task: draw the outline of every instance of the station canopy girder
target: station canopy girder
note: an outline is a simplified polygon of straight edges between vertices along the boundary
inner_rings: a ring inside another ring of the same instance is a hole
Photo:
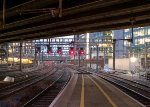
[[[3,12],[1,7],[0,10],[0,24],[1,22],[0,31],[0,43],[15,41],[26,40],[41,38],[64,36],[68,35],[85,33],[88,32],[93,32],[109,30],[126,28],[142,26],[149,26],[150,24],[150,0],[62,0],[62,17],[53,17],[50,13],[52,12],[44,13],[46,12],[41,12],[42,9],[57,8],[59,4],[59,0],[19,0],[21,2],[17,2],[18,0],[6,0],[5,26],[2,25],[3,21]],[[33,11],[37,9],[36,13],[27,13],[25,14],[22,12],[27,11]],[[0,4],[3,4],[2,0],[0,0]],[[38,10],[40,10],[39,14]]]

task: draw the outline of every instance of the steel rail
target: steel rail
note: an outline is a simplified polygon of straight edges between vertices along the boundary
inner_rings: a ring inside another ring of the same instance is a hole
[[[22,81],[22,80],[17,82],[16,84],[16,82],[13,84],[11,84],[7,86],[7,85],[2,88],[0,88],[0,93],[3,91],[10,90],[8,89],[13,89],[13,87],[17,88],[15,87],[18,86],[20,87],[20,85],[30,82],[32,82],[32,81],[37,79],[42,77],[39,77],[39,75],[33,75],[35,76],[31,76]],[[41,75],[47,75],[49,73],[49,69],[48,72],[47,72]],[[52,71],[52,70],[51,69],[51,71]]]
[[[37,78],[29,83],[25,84],[23,84],[20,86],[17,85],[17,88],[15,85],[15,87],[11,89],[9,88],[10,89],[3,91],[5,92],[0,92],[0,99],[3,99],[10,96],[11,95],[15,94],[17,92],[29,87],[30,86],[39,82],[45,79],[45,78],[49,78],[48,77],[53,75],[55,73],[53,72],[54,73],[49,73],[47,76],[47,74],[43,76],[41,76]]]
[[[43,106],[48,105],[46,106],[50,105],[50,104],[60,92],[63,88],[63,86],[64,88],[70,79],[71,77],[71,75],[67,75],[70,76],[65,79],[67,80],[63,80],[64,76],[67,76],[65,74],[67,73],[65,72],[56,80],[48,87],[44,90],[38,94],[33,98],[23,105],[22,107],[28,107],[32,106],[30,107],[34,106],[34,103],[38,103],[37,102],[39,103],[35,105],[43,105]],[[40,102],[40,98],[41,100],[43,98],[42,102]],[[55,89],[55,86],[57,86],[57,89]],[[44,96],[46,96],[46,99],[45,98],[44,100]],[[52,91],[56,90],[55,91],[55,92]],[[48,99],[49,97],[49,100],[46,100]],[[53,88],[54,86],[54,90]],[[59,85],[60,84],[62,85]]]

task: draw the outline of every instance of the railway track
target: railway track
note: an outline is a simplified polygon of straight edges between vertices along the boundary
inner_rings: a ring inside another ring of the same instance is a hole
[[[55,98],[61,91],[65,86],[67,84],[71,77],[71,73],[69,72],[64,71],[64,73],[60,76],[58,76],[60,77],[56,79],[58,80],[53,81],[53,83],[48,87],[44,90],[38,94],[33,98],[21,107],[48,107]]]
[[[48,70],[46,67],[46,69],[42,69],[36,70],[32,72],[24,73],[26,72],[8,72],[7,76],[14,77],[15,79],[16,80],[12,83],[8,82],[4,82],[0,84],[0,91],[4,89],[11,88],[9,87],[17,86],[19,84],[32,80],[32,79],[40,76],[41,75],[42,75],[47,72],[51,71],[53,69]],[[4,77],[3,75],[3,79],[6,75],[6,73]],[[40,72],[43,71],[45,72]]]
[[[136,83],[132,82],[132,83],[123,79],[117,78],[109,75],[95,74],[98,76],[109,82],[113,84],[123,91],[124,92],[132,97],[147,107],[150,107],[150,92],[148,87],[144,87],[144,86],[139,84],[135,82]]]
[[[15,94],[15,93],[28,87],[39,82],[40,81],[41,81],[46,78],[53,74],[54,73],[49,72],[45,72],[43,75],[39,76],[39,75],[31,77],[31,78],[26,79],[23,81],[18,82],[14,84],[8,86],[0,89],[0,99],[3,99],[9,97],[11,95]]]

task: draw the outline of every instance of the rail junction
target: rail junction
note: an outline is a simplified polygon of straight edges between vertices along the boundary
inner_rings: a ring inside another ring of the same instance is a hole
[[[0,3],[0,107],[150,107],[150,35],[150,30],[148,26],[145,31],[138,32],[137,29],[144,29],[144,27],[150,25],[150,0],[18,0],[1,0]],[[123,33],[123,39],[119,34],[118,38],[113,36],[112,30],[118,30],[121,29],[125,29]],[[117,50],[116,46],[121,46],[122,52],[127,51],[120,60],[117,56],[116,51],[120,52],[120,50]],[[140,34],[139,42],[134,39]],[[101,37],[96,37],[96,33],[100,32]],[[125,38],[125,30],[130,31]],[[142,44],[142,47],[136,49],[139,44]],[[129,46],[128,50],[123,47],[130,45]],[[146,38],[142,40],[142,36]],[[111,64],[111,68],[107,66]],[[138,60],[134,58],[137,56]],[[93,39],[90,34],[94,37]]]

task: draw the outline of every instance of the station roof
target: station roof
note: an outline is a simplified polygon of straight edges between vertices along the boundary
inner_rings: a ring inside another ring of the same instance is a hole
[[[51,37],[65,36],[67,35],[84,33],[89,32],[101,31],[108,30],[126,28],[128,28],[132,26],[136,27],[139,26],[146,26],[150,25],[150,0],[63,0],[62,7],[62,17],[54,17],[51,15],[51,11],[49,11],[49,8],[58,8],[59,2],[59,0],[6,0],[6,11],[5,16],[6,16],[5,20],[5,24],[3,27],[3,14],[2,7],[4,6],[0,6],[0,43],[24,40]],[[4,4],[3,3],[2,0],[1,0],[0,5]]]

